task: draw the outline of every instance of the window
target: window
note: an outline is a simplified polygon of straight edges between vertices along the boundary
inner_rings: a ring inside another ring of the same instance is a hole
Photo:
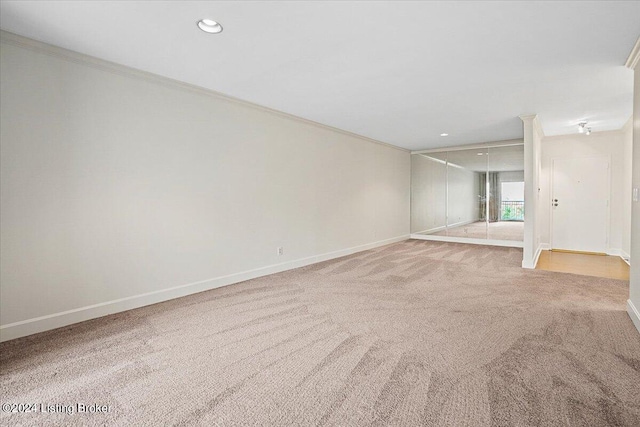
[[[501,182],[501,213],[500,217],[502,221],[524,221],[524,182]]]

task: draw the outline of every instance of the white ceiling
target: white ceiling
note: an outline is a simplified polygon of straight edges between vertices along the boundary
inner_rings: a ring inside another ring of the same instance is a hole
[[[0,25],[2,29],[69,49],[214,90],[249,101],[409,149],[418,149],[522,138],[521,114],[538,113],[546,135],[573,133],[579,120],[588,119],[594,131],[619,129],[632,113],[633,72],[622,66],[640,32],[640,2],[361,2],[349,1],[331,2],[47,1],[1,1],[0,6]],[[209,35],[199,31],[194,22],[204,17],[219,21],[225,29],[220,35]],[[451,134],[445,139],[438,135],[444,132]]]

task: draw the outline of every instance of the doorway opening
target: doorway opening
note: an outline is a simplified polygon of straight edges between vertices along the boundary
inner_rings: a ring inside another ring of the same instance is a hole
[[[606,254],[608,249],[608,235],[610,184],[610,159],[606,156],[598,157],[570,158],[554,158],[552,165],[552,173],[551,228],[551,248],[569,251]]]

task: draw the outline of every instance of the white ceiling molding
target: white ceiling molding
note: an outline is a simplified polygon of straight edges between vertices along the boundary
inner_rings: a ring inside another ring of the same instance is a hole
[[[627,59],[624,66],[630,69],[635,69],[635,68],[640,60],[640,37],[639,37],[636,42]]]
[[[539,138],[541,138],[545,137],[545,135],[541,122],[540,118],[538,114],[526,114],[524,115],[520,115],[519,118],[525,123],[529,121],[532,123],[534,131],[538,134]]]
[[[455,146],[440,147],[431,149],[419,150],[411,151],[411,154],[424,154],[444,152],[451,151],[456,151],[471,150],[487,148],[493,148],[511,146],[524,145],[524,139],[514,139],[512,140],[496,141],[465,145]]]
[[[70,62],[79,64],[111,73],[135,78],[162,85],[198,93],[238,104],[291,120],[301,122],[335,132],[365,140],[369,142],[407,152],[411,150],[361,135],[277,110],[224,94],[216,91],[126,66],[66,49],[21,36],[4,30],[0,30],[0,43],[16,46],[58,58]]]

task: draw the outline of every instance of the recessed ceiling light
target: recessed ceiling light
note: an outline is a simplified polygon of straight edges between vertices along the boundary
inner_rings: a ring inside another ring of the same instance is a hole
[[[476,154],[479,156],[482,156],[483,154],[484,153],[480,152]]]
[[[199,21],[198,20],[197,24],[200,29],[205,32],[215,34],[222,32],[223,28],[220,24],[213,20],[209,19],[203,19]]]
[[[441,137],[445,137],[449,135],[450,134],[445,133],[441,133],[440,135]]]

